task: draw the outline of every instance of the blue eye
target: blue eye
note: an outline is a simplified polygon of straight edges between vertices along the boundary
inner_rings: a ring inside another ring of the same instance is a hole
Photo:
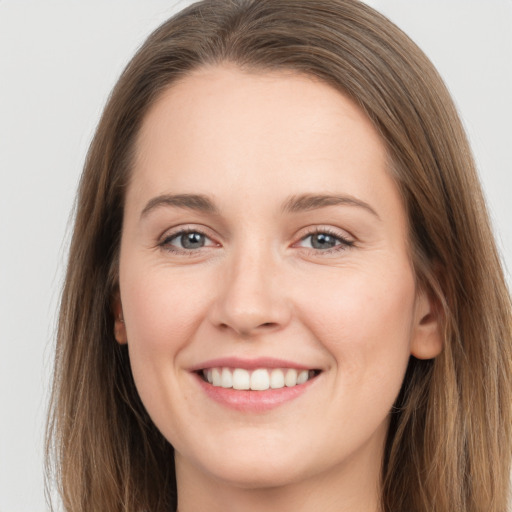
[[[302,247],[314,249],[323,252],[328,252],[340,250],[353,246],[353,242],[342,237],[325,231],[319,231],[310,234],[302,238],[299,245]]]
[[[325,233],[317,233],[308,236],[312,248],[323,250],[332,248],[339,244],[339,240],[335,237],[329,234]]]
[[[178,237],[176,237],[180,244],[182,248],[189,249],[197,249],[203,247],[205,244],[205,238],[206,238],[203,234],[196,232],[190,232],[182,234]]]
[[[188,251],[192,251],[200,249],[204,247],[214,245],[214,243],[204,234],[198,231],[190,230],[185,231],[181,231],[165,238],[160,245],[168,250],[173,252]]]

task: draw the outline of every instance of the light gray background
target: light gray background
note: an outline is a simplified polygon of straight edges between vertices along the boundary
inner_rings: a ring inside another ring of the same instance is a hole
[[[122,68],[147,35],[179,7],[187,5],[190,1],[138,0],[0,0],[0,434],[0,512],[41,512],[47,510],[44,499],[42,469],[42,438],[51,367],[56,310],[66,258],[68,218],[85,153],[103,105]],[[430,57],[441,72],[454,96],[473,145],[505,264],[510,268],[512,263],[512,205],[509,197],[512,183],[512,0],[368,0],[369,4],[379,9],[408,33]]]

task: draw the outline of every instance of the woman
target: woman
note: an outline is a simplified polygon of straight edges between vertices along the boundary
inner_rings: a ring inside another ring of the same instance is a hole
[[[506,511],[510,465],[510,345],[511,337],[510,302],[465,135],[447,91],[429,61],[401,31],[369,7],[351,0],[200,1],[164,24],[144,44],[115,86],[90,149],[80,187],[68,272],[62,300],[50,433],[65,510],[226,510]]]

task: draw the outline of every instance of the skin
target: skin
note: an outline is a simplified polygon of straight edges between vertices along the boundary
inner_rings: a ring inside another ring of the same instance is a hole
[[[252,73],[227,65],[199,69],[165,91],[148,113],[139,134],[131,184],[127,192],[120,256],[119,296],[116,302],[115,336],[119,343],[128,343],[133,374],[140,396],[155,424],[175,448],[179,512],[220,511],[307,510],[373,512],[378,510],[380,469],[390,410],[400,388],[410,355],[425,359],[437,356],[442,347],[432,302],[417,286],[410,259],[407,219],[396,185],[389,174],[385,147],[368,118],[348,99],[325,83],[290,72]],[[288,359],[322,371],[301,396],[266,412],[236,411],[214,401],[205,394],[190,368],[209,359],[232,356],[247,358],[272,357]],[[164,194],[202,194],[216,204],[217,213],[161,204],[148,209],[148,202]],[[326,205],[305,211],[282,211],[290,196],[330,194],[361,202]],[[180,249],[179,229],[199,230],[207,235],[203,248]],[[334,247],[313,245],[315,231],[331,233]]]

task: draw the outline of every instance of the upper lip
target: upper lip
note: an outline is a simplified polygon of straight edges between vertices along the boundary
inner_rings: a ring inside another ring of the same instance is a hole
[[[292,368],[300,370],[304,370],[319,369],[316,367],[302,364],[292,361],[270,357],[262,357],[247,359],[248,358],[228,357],[227,357],[208,360],[200,363],[190,368],[191,371],[198,371],[210,368],[220,367],[239,368],[250,370],[261,368]]]

